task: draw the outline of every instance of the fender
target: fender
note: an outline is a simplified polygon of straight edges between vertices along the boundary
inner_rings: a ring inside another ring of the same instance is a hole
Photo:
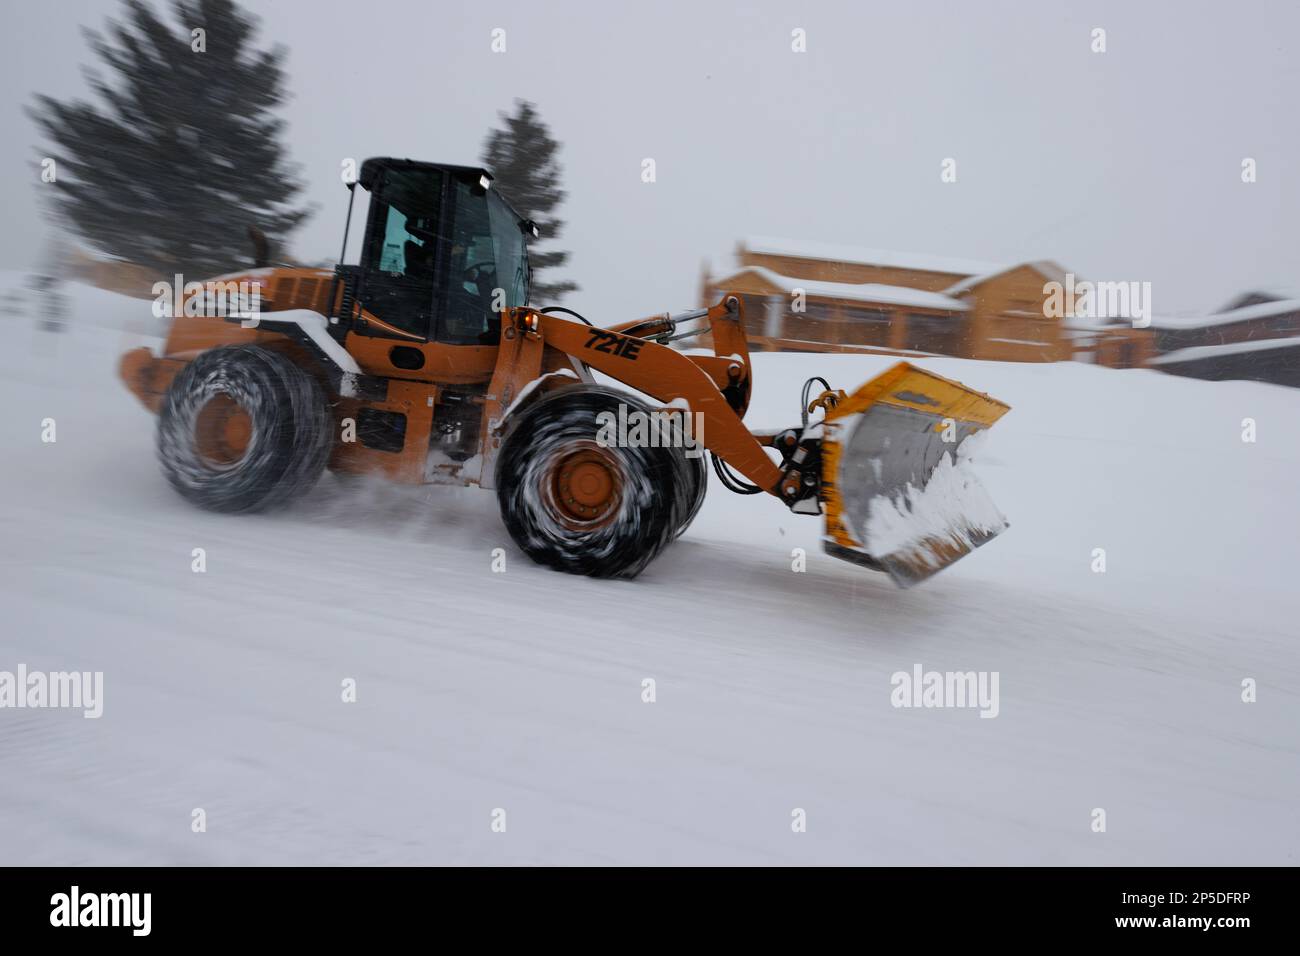
[[[225,321],[237,323],[242,327],[281,334],[302,347],[315,361],[324,373],[333,391],[342,397],[381,400],[387,395],[387,380],[365,374],[355,360],[328,332],[328,319],[318,313],[308,310],[284,310],[251,315],[226,317]]]

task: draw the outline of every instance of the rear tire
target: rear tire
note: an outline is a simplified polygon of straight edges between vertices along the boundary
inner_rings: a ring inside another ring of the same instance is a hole
[[[677,463],[678,448],[631,446],[599,443],[602,411],[617,415],[621,403],[629,413],[650,411],[633,396],[602,386],[583,385],[562,388],[544,397],[523,412],[502,443],[495,470],[498,501],[504,523],[516,544],[534,561],[564,572],[599,577],[635,577],[673,540],[684,519],[688,520],[685,474]]]
[[[284,355],[258,346],[227,346],[204,351],[175,377],[159,411],[157,450],[165,477],[184,498],[204,509],[230,513],[255,511],[275,507],[309,490],[322,473],[332,445],[332,416],[323,390],[316,379]]]

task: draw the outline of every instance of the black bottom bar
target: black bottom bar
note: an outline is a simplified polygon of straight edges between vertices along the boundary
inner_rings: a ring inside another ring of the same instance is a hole
[[[1230,945],[1255,933],[1278,934],[1289,924],[1292,872],[1284,869],[803,869],[764,870],[577,869],[72,869],[0,870],[0,919],[7,942],[52,941],[75,933],[82,944],[146,937],[164,941],[338,943],[409,938],[414,931],[427,941],[463,939],[464,932],[489,945],[515,935],[536,945],[559,938],[682,940],[663,933],[676,927],[726,932],[734,945],[737,938],[841,934],[866,942],[898,937],[924,946],[948,939],[982,946],[998,940],[1128,938],[1148,944],[1199,938]]]

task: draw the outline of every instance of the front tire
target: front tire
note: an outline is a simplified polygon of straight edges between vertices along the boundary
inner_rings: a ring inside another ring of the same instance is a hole
[[[172,382],[159,413],[157,447],[164,474],[178,493],[195,505],[208,510],[231,513],[256,511],[274,507],[310,489],[323,471],[332,443],[332,417],[323,389],[313,377],[284,355],[258,346],[226,346],[205,351],[183,369]]]
[[[602,440],[602,412],[618,417],[620,403],[627,414],[650,411],[634,397],[603,386],[582,385],[558,389],[524,411],[501,445],[495,471],[497,494],[503,521],[516,544],[534,561],[561,571],[597,577],[636,577],[673,539],[687,517],[690,497],[681,485],[686,478],[670,447],[632,446]]]

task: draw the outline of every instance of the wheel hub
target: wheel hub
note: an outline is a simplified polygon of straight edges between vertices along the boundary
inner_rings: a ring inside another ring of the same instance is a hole
[[[550,470],[551,497],[558,517],[568,526],[586,529],[602,526],[612,520],[617,513],[622,495],[622,483],[617,463],[608,452],[593,443],[568,452],[559,457]]]
[[[215,396],[205,404],[196,417],[194,433],[196,450],[201,457],[217,467],[228,467],[241,461],[248,450],[252,437],[252,419],[244,409],[229,395],[222,393]]]

